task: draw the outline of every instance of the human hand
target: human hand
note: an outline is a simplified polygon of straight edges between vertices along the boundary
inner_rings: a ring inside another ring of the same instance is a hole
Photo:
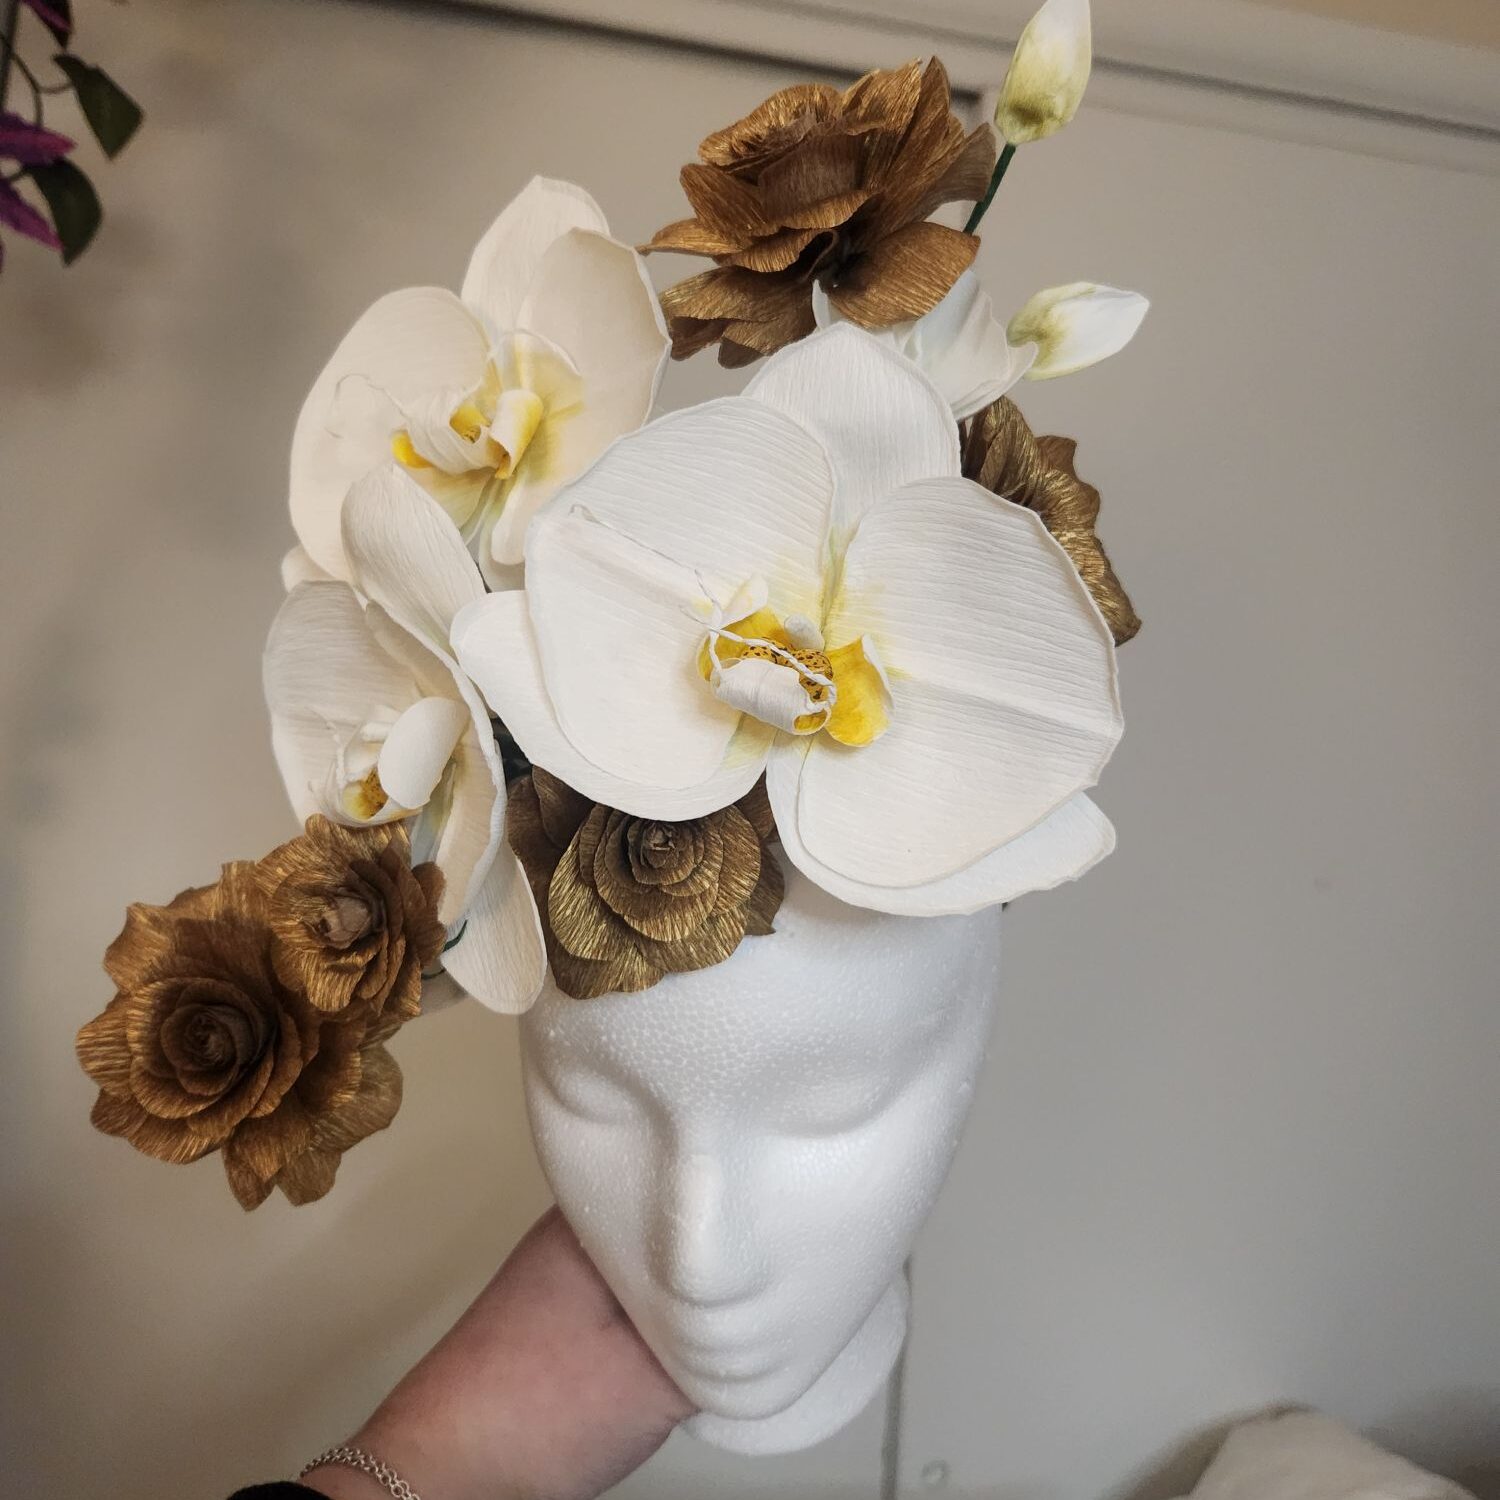
[[[387,1462],[425,1500],[591,1500],[643,1463],[693,1409],[642,1342],[558,1211],[554,1208],[539,1220],[455,1326],[398,1385],[350,1442]],[[357,1471],[329,1467],[316,1470],[303,1482],[333,1500],[380,1500],[385,1491],[371,1478]]]

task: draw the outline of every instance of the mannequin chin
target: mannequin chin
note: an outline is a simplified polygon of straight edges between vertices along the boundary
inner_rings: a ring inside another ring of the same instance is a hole
[[[578,1001],[549,987],[521,1023],[526,1094],[539,1157],[563,1212],[649,1346],[700,1412],[688,1430],[721,1447],[764,1454],[805,1447],[839,1430],[876,1394],[897,1357],[905,1331],[907,1299],[901,1267],[944,1178],[966,1116],[998,989],[1000,914],[993,909],[969,917],[905,918],[849,908],[791,871],[773,936],[747,939],[727,964],[668,977],[646,992]]]

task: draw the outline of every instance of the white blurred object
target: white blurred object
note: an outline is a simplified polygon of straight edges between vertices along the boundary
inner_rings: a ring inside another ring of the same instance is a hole
[[[1380,1448],[1329,1417],[1313,1412],[1298,1411],[1252,1420],[1234,1428],[1192,1493],[1192,1500],[1475,1500],[1470,1492]]]

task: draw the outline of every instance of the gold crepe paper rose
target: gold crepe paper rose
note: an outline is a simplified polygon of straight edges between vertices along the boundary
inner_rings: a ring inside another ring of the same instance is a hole
[[[737,123],[708,137],[680,177],[695,217],[665,226],[645,248],[711,256],[719,266],[668,289],[662,297],[678,359],[718,342],[720,362],[733,368],[774,352],[814,330],[813,286],[820,283],[841,315],[870,329],[920,317],[938,304],[976,257],[977,238],[926,220],[943,203],[980,198],[996,161],[993,133],[988,125],[969,133],[951,110],[949,80],[939,60],[870,72],[843,92],[823,83],[781,90]]]
[[[437,915],[444,879],[434,863],[411,867],[407,834],[401,823],[345,828],[318,814],[308,819],[304,834],[275,849],[257,864],[258,878],[267,898],[273,961],[278,977],[288,988],[303,993],[318,1010],[335,1015],[362,1004],[373,1017],[388,1011],[405,1022],[419,1013],[423,970],[438,961],[447,934]]]
[[[736,803],[701,817],[677,822],[633,817],[591,801],[538,767],[511,787],[507,815],[507,835],[526,872],[542,917],[554,979],[561,991],[579,1000],[649,988],[667,974],[712,966],[729,958],[746,935],[768,935],[784,894],[784,875],[767,846],[776,831],[762,782]]]
[[[1000,496],[1035,511],[1071,559],[1109,627],[1118,646],[1135,637],[1142,625],[1117,577],[1095,529],[1102,501],[1098,490],[1078,477],[1075,467],[1076,440],[1055,436],[1036,437],[1013,402],[1003,397],[976,415],[964,428],[963,474]]]
[[[330,1190],[343,1151],[390,1123],[400,1104],[402,1075],[383,1044],[402,1023],[399,1006],[378,1014],[356,995],[338,1012],[321,1010],[277,974],[269,899],[254,863],[227,864],[215,885],[183,891],[168,906],[132,905],[123,930],[106,951],[105,966],[118,989],[105,1011],[82,1028],[76,1043],[81,1064],[100,1089],[91,1117],[96,1127],[163,1161],[187,1164],[219,1150],[231,1190],[244,1209],[256,1208],[277,1187],[294,1205],[314,1201]]]

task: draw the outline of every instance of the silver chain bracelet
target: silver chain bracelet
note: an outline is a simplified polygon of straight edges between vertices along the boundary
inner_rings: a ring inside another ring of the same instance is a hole
[[[297,1478],[301,1479],[319,1468],[333,1466],[350,1468],[371,1475],[396,1500],[421,1500],[407,1482],[398,1475],[395,1470],[373,1455],[352,1446],[340,1445],[331,1448],[320,1454],[304,1467]]]

